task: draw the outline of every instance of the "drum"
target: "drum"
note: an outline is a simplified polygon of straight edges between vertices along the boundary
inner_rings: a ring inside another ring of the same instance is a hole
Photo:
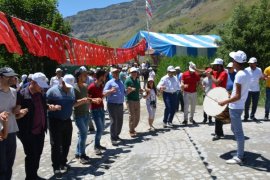
[[[221,87],[217,87],[212,89],[206,94],[206,95],[204,99],[203,106],[203,108],[206,114],[207,114],[210,116],[216,116],[220,114],[226,109],[227,105],[223,106],[221,106],[217,103],[219,102],[228,99],[229,95],[226,89]]]

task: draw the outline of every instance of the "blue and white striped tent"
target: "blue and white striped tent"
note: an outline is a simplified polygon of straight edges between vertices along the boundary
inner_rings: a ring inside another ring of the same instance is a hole
[[[150,47],[155,50],[156,53],[162,54],[169,57],[176,55],[183,56],[181,55],[196,56],[204,56],[211,57],[215,54],[218,47],[216,43],[217,40],[221,40],[220,36],[214,35],[196,35],[174,34],[169,34],[150,32],[144,31],[140,31],[126,43],[123,46],[123,48],[128,48],[133,46],[137,44],[140,40],[140,39],[145,38],[147,42]]]

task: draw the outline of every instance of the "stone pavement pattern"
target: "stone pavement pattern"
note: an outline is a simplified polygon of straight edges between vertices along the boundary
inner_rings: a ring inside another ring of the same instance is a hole
[[[154,126],[158,129],[154,132],[148,132],[147,113],[145,105],[145,101],[141,99],[141,119],[137,129],[138,137],[134,138],[130,138],[128,131],[128,114],[125,113],[123,130],[120,136],[124,141],[118,146],[112,146],[110,142],[109,129],[109,120],[106,120],[106,129],[100,143],[108,148],[101,157],[94,154],[93,147],[94,134],[89,135],[87,141],[87,154],[91,159],[90,165],[82,165],[74,159],[74,155],[77,139],[77,127],[73,123],[73,136],[69,156],[71,168],[69,172],[63,176],[63,179],[165,179],[249,179],[270,179],[270,121],[250,122],[243,123],[246,139],[246,157],[245,162],[242,166],[236,165],[226,165],[225,160],[231,158],[231,153],[235,151],[236,147],[236,143],[233,135],[230,129],[230,125],[224,125],[225,138],[217,141],[212,141],[212,136],[211,134],[214,130],[214,126],[200,123],[203,119],[202,110],[202,106],[197,106],[196,114],[194,118],[198,125],[194,125],[182,126],[179,122],[183,120],[183,114],[178,112],[175,117],[173,122],[175,126],[172,128],[163,128],[162,122],[164,107],[163,102],[159,101]],[[51,163],[49,138],[46,134],[45,145],[40,164],[39,175],[44,178],[49,179],[54,179]],[[25,178],[24,167],[24,155],[22,146],[18,139],[18,144],[16,160],[13,169],[13,179],[20,180]],[[258,108],[257,115],[258,119],[263,118],[264,108]]]

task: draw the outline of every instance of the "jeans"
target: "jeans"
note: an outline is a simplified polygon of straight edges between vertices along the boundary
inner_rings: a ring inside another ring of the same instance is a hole
[[[250,116],[251,119],[255,118],[255,114],[257,109],[260,93],[259,91],[255,92],[253,92],[249,91],[248,96],[245,103],[245,113],[244,118],[247,119],[249,118],[249,110],[251,102],[252,100],[252,108]]]
[[[21,142],[22,142],[24,151],[26,156],[25,159],[25,166],[26,180],[30,180],[35,179],[38,177],[37,171],[38,172],[40,160],[44,145],[45,134],[44,132],[40,134],[36,135],[35,135],[31,133],[24,133],[24,134],[19,132],[17,135]]]
[[[78,140],[76,150],[76,155],[82,156],[80,155],[85,155],[85,151],[87,135],[88,131],[89,119],[89,113],[86,113],[88,114],[82,116],[76,117],[75,118],[75,123],[79,131],[78,136]]]
[[[171,93],[163,92],[163,100],[165,104],[164,116],[163,123],[172,123],[174,116],[176,108],[175,109],[177,102],[177,94],[175,93]]]
[[[182,91],[178,90],[177,93],[177,98],[176,111],[179,111],[179,102],[181,105],[181,111],[184,111],[184,101]]]
[[[67,157],[68,155],[72,137],[72,124],[71,119],[63,120],[56,119],[50,118],[49,121],[50,140],[51,146],[51,153],[52,165],[54,170],[59,170],[60,166],[65,166],[67,162]]]
[[[96,147],[100,146],[100,140],[104,130],[105,122],[105,118],[104,109],[102,108],[98,108],[100,109],[96,109],[92,110],[92,116],[96,126],[95,144],[95,148]]]
[[[0,180],[10,180],[12,176],[12,169],[14,162],[16,154],[16,150],[17,146],[16,141],[16,133],[9,133],[7,139],[0,141]]]
[[[266,93],[265,108],[265,117],[269,117],[270,103],[270,89],[268,86],[266,89]]]
[[[244,134],[242,126],[241,116],[243,111],[243,109],[229,109],[230,116],[231,120],[231,129],[235,136],[235,138],[237,142],[237,157],[241,159],[243,158],[244,154],[244,145],[245,141]]]

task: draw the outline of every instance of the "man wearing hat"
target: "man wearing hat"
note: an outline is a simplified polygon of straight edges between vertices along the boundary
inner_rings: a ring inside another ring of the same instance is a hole
[[[181,111],[184,112],[184,104],[183,95],[181,90],[180,88],[177,92],[177,102],[178,100],[176,107],[176,111],[179,111],[179,102],[181,105]],[[181,71],[180,66],[176,66],[175,68],[176,72],[176,77],[179,82],[180,85],[181,83],[181,81],[183,73]]]
[[[130,135],[131,137],[135,137],[137,133],[136,133],[135,129],[137,126],[139,122],[140,118],[140,102],[139,93],[142,91],[140,87],[140,82],[138,78],[138,69],[135,67],[131,67],[130,70],[130,76],[126,79],[125,84],[125,89],[127,93],[127,95],[126,95],[129,112],[129,129]]]
[[[117,143],[121,140],[119,136],[121,132],[123,123],[123,106],[125,94],[125,87],[123,83],[119,78],[119,71],[117,68],[113,68],[111,71],[113,78],[106,83],[104,88],[103,91],[104,96],[107,96],[107,106],[110,118],[111,123],[110,126],[110,132],[112,145],[117,145]]]
[[[177,99],[177,91],[180,90],[179,82],[175,76],[174,77],[175,69],[173,66],[168,66],[167,69],[167,75],[163,76],[157,86],[157,89],[161,91],[163,94],[163,99],[165,106],[163,122],[163,126],[166,127],[173,127],[173,125],[172,123],[176,109]]]
[[[257,60],[255,57],[251,57],[248,62],[249,66],[245,70],[249,73],[251,77],[250,82],[251,82],[250,84],[248,96],[245,104],[244,121],[248,121],[249,117],[252,120],[257,121],[255,115],[257,108],[260,95],[260,88],[259,81],[265,78],[262,72],[261,68],[257,67]],[[252,106],[250,116],[249,115],[249,110],[251,102],[252,100]]]
[[[15,89],[10,87],[13,79],[17,75],[12,68],[6,67],[0,69],[0,97],[1,101],[0,106],[0,112],[1,116],[0,121],[2,121],[4,129],[1,129],[2,132],[0,138],[0,179],[11,179],[12,173],[12,169],[14,162],[16,154],[16,134],[19,129],[16,120],[16,115],[19,111],[16,105],[17,97],[17,93]],[[25,111],[24,113],[24,114],[28,111]],[[16,111],[13,109],[17,109]]]
[[[86,154],[85,150],[86,146],[87,135],[90,118],[89,113],[89,106],[92,99],[88,98],[88,91],[87,89],[88,85],[86,84],[87,76],[87,72],[86,68],[83,66],[81,67],[75,71],[76,84],[74,84],[74,90],[76,103],[74,105],[74,117],[75,123],[79,131],[78,139],[75,154],[75,158],[79,160],[80,163],[85,164],[89,163],[89,159],[90,159]]]
[[[227,88],[226,87],[227,85],[228,75],[225,69],[224,68],[223,64],[224,64],[223,60],[220,58],[216,58],[213,63],[210,64],[212,65],[214,71],[206,73],[208,74],[206,75],[212,79],[212,88],[219,87]],[[223,129],[223,122],[216,118],[215,123],[215,135],[213,138],[213,140],[217,140],[224,136]]]
[[[62,108],[57,111],[48,111],[49,125],[50,136],[51,150],[51,156],[54,173],[57,178],[61,178],[63,173],[67,172],[69,168],[67,164],[67,158],[69,150],[71,144],[72,132],[72,126],[71,117],[73,109],[75,102],[75,95],[73,85],[74,87],[75,78],[70,74],[68,74],[63,77],[63,81],[58,85],[53,86],[48,90],[46,94],[47,98],[47,103],[57,105]]]
[[[50,87],[51,87],[55,85],[61,85],[63,79],[62,78],[62,74],[63,70],[59,68],[57,68],[55,72],[56,74],[56,76],[52,77],[50,81],[50,85],[49,83]]]
[[[227,82],[226,89],[230,94],[232,90],[233,89],[233,85],[236,73],[236,72],[233,67],[233,63],[231,61],[227,66],[227,70],[228,78]]]
[[[149,78],[155,79],[156,74],[155,73],[155,72],[152,67],[150,67],[148,68],[149,72]]]
[[[25,158],[25,167],[26,179],[28,180],[34,179],[38,179],[38,175],[37,173],[39,168],[39,164],[44,145],[45,132],[47,131],[47,109],[55,111],[59,109],[59,107],[52,105],[47,105],[46,101],[46,97],[44,89],[47,89],[49,86],[46,81],[46,77],[42,72],[38,72],[33,74],[31,80],[27,86],[21,89],[18,93],[18,104],[23,108],[27,108],[29,112],[22,118],[18,120],[19,132],[16,134],[22,143],[26,157]]]
[[[189,122],[188,121],[189,106],[191,106],[190,116],[189,120],[192,124],[196,124],[195,120],[193,119],[195,111],[196,106],[197,94],[197,88],[199,84],[200,80],[200,77],[196,71],[195,73],[196,65],[191,62],[190,61],[189,70],[183,73],[181,81],[181,87],[183,91],[184,107],[184,121],[181,123],[185,125]]]
[[[246,54],[242,51],[238,51],[236,52],[232,52],[228,55],[233,59],[233,66],[237,73],[235,77],[235,79],[231,96],[226,100],[219,102],[219,105],[223,106],[227,104],[229,104],[229,112],[231,120],[231,130],[233,131],[235,138],[237,142],[237,151],[236,156],[235,156],[231,159],[227,160],[226,163],[231,164],[241,164],[244,156],[244,149],[245,139],[243,130],[242,125],[241,116],[243,112],[245,106],[245,102],[248,95],[248,90],[250,86],[250,75],[246,69],[245,71]]]

